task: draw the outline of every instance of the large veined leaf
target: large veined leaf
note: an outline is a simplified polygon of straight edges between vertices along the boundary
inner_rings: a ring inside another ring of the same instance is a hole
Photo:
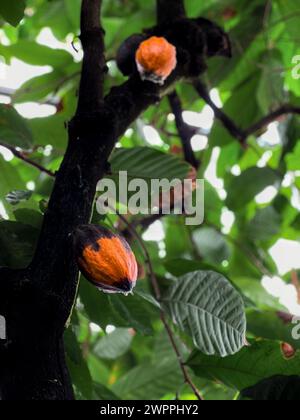
[[[1,0],[0,7],[0,15],[9,23],[14,26],[17,26],[20,21],[23,17],[25,8],[25,1],[23,0]]]
[[[121,194],[117,197],[117,201],[129,205],[131,212],[138,205],[138,210],[149,211],[151,207],[156,207],[162,194],[166,194],[164,202],[171,207],[172,200],[181,203],[182,199],[182,195],[181,191],[174,195],[174,199],[169,193],[174,185],[179,185],[182,180],[188,178],[188,173],[191,168],[187,163],[172,155],[164,153],[148,147],[137,147],[129,149],[117,149],[113,155],[111,161],[112,176],[115,183],[119,187],[118,190],[123,193],[124,189],[127,188],[125,176],[119,172],[127,172],[128,192],[123,198]],[[161,181],[161,186],[156,184]],[[156,181],[155,187],[152,183]],[[120,185],[124,182],[124,186]],[[99,190],[103,190],[102,186]],[[129,201],[132,197],[133,201]]]
[[[236,353],[246,344],[246,320],[244,310],[244,304],[240,295],[225,278],[221,274],[209,271],[197,271],[186,275],[176,280],[166,293],[163,299],[163,304],[175,323],[183,330],[192,336],[195,346],[200,349],[203,353],[210,355],[218,354],[223,357]]]
[[[299,400],[300,390],[300,377],[295,375],[291,376],[276,375],[276,376],[267,379],[259,383],[254,386],[244,390],[241,393],[242,399],[247,399],[261,401],[295,401]]]
[[[224,359],[217,357],[209,357],[196,351],[192,355],[187,363],[193,370],[197,376],[213,380],[221,381],[227,386],[241,390],[248,388],[267,378],[280,374],[289,375],[300,374],[300,353],[298,350],[293,357],[289,359],[285,358],[281,350],[281,345],[279,342],[259,340],[246,347],[237,354]]]
[[[150,180],[154,178],[159,179],[167,178],[169,181],[177,178],[182,180],[186,177],[189,171],[190,167],[188,164],[176,157],[147,147],[135,147],[137,148],[125,149],[117,149],[113,155],[111,161],[111,165],[113,173],[121,171],[128,171],[128,178],[141,178],[146,180]]]
[[[32,143],[32,134],[30,129],[27,124],[25,119],[21,117],[15,109],[10,105],[0,104],[0,142],[10,145],[17,146],[25,149],[30,147]]]

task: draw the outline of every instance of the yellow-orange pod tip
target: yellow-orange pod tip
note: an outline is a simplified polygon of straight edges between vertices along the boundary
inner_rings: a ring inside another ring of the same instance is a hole
[[[168,42],[165,38],[153,36],[141,43],[136,53],[136,61],[138,69],[142,79],[151,81],[160,84],[164,84],[165,81],[170,75],[176,67],[177,63],[177,54],[175,46]]]
[[[138,273],[138,267],[135,256],[129,245],[124,238],[104,227],[96,225],[80,225],[73,234],[73,243],[76,260],[82,274],[93,284],[106,293],[121,293],[126,294],[130,293],[136,284]]]

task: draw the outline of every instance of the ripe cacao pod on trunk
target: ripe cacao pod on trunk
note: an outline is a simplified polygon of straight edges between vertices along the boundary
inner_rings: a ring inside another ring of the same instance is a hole
[[[104,227],[96,225],[80,225],[73,234],[73,243],[76,260],[82,274],[93,284],[101,290],[107,293],[118,293],[129,294],[135,286],[138,273],[138,268],[136,259],[129,245],[124,238]]]
[[[136,62],[138,70],[142,79],[151,81],[151,82],[163,85],[165,81],[170,75],[176,67],[177,63],[176,50],[175,46],[171,44],[163,37],[159,37],[153,36],[141,43],[136,53]]]

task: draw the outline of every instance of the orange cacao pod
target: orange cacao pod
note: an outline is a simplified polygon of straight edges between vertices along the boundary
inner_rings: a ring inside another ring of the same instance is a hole
[[[82,225],[77,228],[73,235],[73,241],[76,260],[82,274],[93,284],[106,293],[120,293],[129,294],[135,286],[138,273],[138,268],[136,259],[129,245],[124,238],[104,227],[96,225]]]
[[[170,75],[177,65],[177,55],[175,46],[169,43],[165,38],[153,36],[141,43],[136,53],[136,61],[139,72],[143,80],[149,80],[155,83],[162,84]]]

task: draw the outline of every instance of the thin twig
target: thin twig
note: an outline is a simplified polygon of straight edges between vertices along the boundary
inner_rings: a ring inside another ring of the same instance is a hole
[[[17,149],[10,145],[0,142],[0,146],[4,147],[10,151],[15,157],[23,161],[29,165],[39,170],[39,171],[48,175],[51,177],[56,177],[55,173],[47,169],[41,165],[27,157],[25,153],[17,150]]]
[[[247,129],[245,130],[245,134],[248,138],[251,134],[254,134],[278,119],[283,116],[289,114],[296,114],[300,115],[300,107],[292,106],[294,105],[285,104],[278,109],[264,117],[254,124]]]
[[[167,321],[164,311],[160,308],[160,317],[168,336],[175,353],[181,370],[185,381],[190,387],[198,400],[203,400],[202,396],[196,386],[193,382],[184,363],[182,356],[176,342],[175,338],[171,329]],[[118,216],[127,227],[130,232],[136,239],[140,245],[145,257],[145,261],[148,266],[149,273],[151,282],[155,295],[156,299],[160,302],[162,296],[158,281],[157,280],[150,255],[145,245],[143,240],[134,227],[128,222],[126,218],[117,211],[116,212]]]
[[[179,134],[184,152],[186,162],[190,163],[193,167],[198,168],[199,166],[199,162],[196,157],[192,148],[191,144],[191,140],[195,132],[193,128],[186,124],[183,118],[183,110],[180,98],[179,97],[175,90],[168,97],[171,109],[175,117],[176,126]]]
[[[246,147],[246,141],[249,136],[258,132],[266,127],[271,123],[275,121],[281,117],[288,114],[296,114],[300,115],[300,108],[289,104],[282,105],[281,107],[260,119],[260,120],[246,129],[243,129],[237,126],[235,122],[225,113],[221,109],[215,105],[210,96],[205,85],[199,80],[193,83],[195,89],[201,98],[211,107],[214,112],[216,118],[219,120],[232,136],[238,140],[242,147]]]
[[[211,98],[207,89],[205,85],[199,80],[194,82],[194,87],[197,92],[202,99],[211,107],[214,112],[216,118],[221,121],[224,126],[230,133],[234,137],[243,145],[244,145],[246,137],[245,132],[235,124],[235,122],[216,105]]]

